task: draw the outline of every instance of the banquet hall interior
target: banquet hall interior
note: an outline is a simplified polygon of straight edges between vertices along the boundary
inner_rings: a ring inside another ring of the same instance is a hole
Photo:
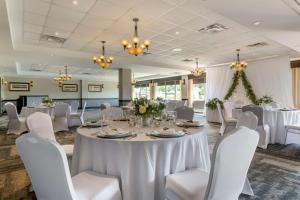
[[[228,0],[224,1],[214,0],[0,0],[0,200],[35,199],[58,200],[97,200],[284,200],[300,200],[300,0]]]

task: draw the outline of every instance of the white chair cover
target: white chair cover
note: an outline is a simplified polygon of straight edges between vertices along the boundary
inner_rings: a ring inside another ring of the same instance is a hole
[[[198,111],[199,110],[204,111],[205,105],[205,101],[193,101],[193,109]]]
[[[70,105],[71,109],[70,113],[77,113],[78,111],[79,105],[79,101],[72,101]]]
[[[53,140],[53,141],[57,141],[56,140],[53,128],[52,123],[51,117],[47,114],[39,112],[38,112],[31,114],[26,120],[30,133],[32,133],[38,135],[41,137]],[[63,148],[65,152],[69,159],[68,158],[69,163],[71,162],[71,158],[68,157],[71,157],[73,154],[74,145],[62,145]]]
[[[80,125],[84,124],[84,113],[86,108],[87,102],[84,102],[83,107],[80,113],[70,113],[68,120],[68,123],[69,127],[78,126],[82,126]]]
[[[17,112],[16,106],[12,103],[11,102],[7,102],[4,106],[7,113],[9,119],[8,126],[7,134],[11,134],[10,133],[19,135],[20,134],[25,132],[28,130],[26,124],[26,118],[20,117],[19,116]]]
[[[167,102],[166,107],[166,112],[170,112],[171,110],[171,112],[175,111],[177,103],[177,101],[175,100],[169,100],[171,101]]]
[[[177,119],[193,120],[194,115],[194,111],[193,109],[186,106],[181,106],[183,107],[176,108],[175,110],[177,114]]]
[[[258,119],[258,126],[256,130],[257,131],[258,131],[260,136],[259,141],[258,147],[265,149],[266,149],[270,141],[270,129],[269,125],[265,124],[264,125],[264,121],[263,117],[264,117],[263,113],[263,109],[261,106],[253,105],[249,105],[242,107],[242,109],[243,112],[250,111],[256,115]]]
[[[219,131],[220,134],[223,135],[227,132],[235,128],[236,124],[236,120],[227,120],[224,115],[223,109],[222,109],[220,104],[218,102],[217,104],[217,108],[221,122],[222,123],[221,127]]]
[[[68,104],[64,103],[59,104],[55,105],[54,112],[54,118],[53,122],[54,132],[57,132],[65,130],[69,130],[68,127],[68,117],[70,112],[70,108]]]
[[[185,102],[183,101],[176,101],[176,104],[175,109],[178,108],[185,106]]]
[[[238,128],[239,127],[243,126],[253,130],[256,130],[258,125],[258,117],[257,119],[256,115],[249,111],[248,111],[241,113],[239,116],[236,127]]]
[[[107,108],[102,111],[101,110],[100,119],[109,120],[119,120],[124,118],[123,111],[123,109],[119,107],[109,107]]]
[[[225,114],[225,118],[229,119],[232,118],[232,111],[234,107],[234,103],[230,101],[225,101],[223,104],[225,113],[223,114]]]
[[[67,159],[61,146],[55,141],[43,138],[33,134],[25,134],[17,139],[16,142],[17,149],[20,154],[21,158],[30,177],[37,199],[54,199],[67,200],[90,199],[117,200],[121,200],[121,194],[119,188],[119,184],[117,179],[112,177],[104,176],[94,173],[96,172],[86,171],[81,173],[72,178],[68,169]]]
[[[248,170],[256,148],[259,138],[257,132],[244,127],[241,127],[226,136],[215,145],[213,156],[211,169],[209,173],[200,169],[189,170],[187,171],[167,176],[166,181],[166,198],[169,200],[220,200],[218,199],[227,200],[238,200],[239,196],[242,192]]]
[[[294,124],[296,125],[287,125],[285,126],[286,134],[285,144],[295,143],[299,143],[300,144],[298,141],[300,141],[298,138],[300,138],[300,125]],[[299,136],[295,139],[297,140],[291,140],[291,142],[288,138],[288,134],[290,133],[294,135],[295,136]]]

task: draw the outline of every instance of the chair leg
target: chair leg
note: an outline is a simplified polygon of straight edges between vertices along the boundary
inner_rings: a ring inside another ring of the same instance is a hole
[[[285,135],[285,140],[284,144],[286,145],[288,133],[288,128],[285,128],[286,136]]]

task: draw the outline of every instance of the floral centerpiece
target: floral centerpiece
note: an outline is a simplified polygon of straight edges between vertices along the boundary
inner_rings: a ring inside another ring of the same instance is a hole
[[[54,106],[55,102],[50,98],[48,97],[44,97],[42,100],[42,104],[46,106],[50,107]]]
[[[164,103],[160,101],[149,100],[143,97],[141,98],[137,98],[133,100],[133,102],[134,112],[136,116],[141,116],[143,120],[143,124],[144,126],[148,126],[152,117],[158,117],[162,115],[162,112],[165,108],[166,107]]]
[[[266,104],[274,102],[272,97],[270,96],[264,95],[263,97],[258,99],[257,102],[258,105]]]

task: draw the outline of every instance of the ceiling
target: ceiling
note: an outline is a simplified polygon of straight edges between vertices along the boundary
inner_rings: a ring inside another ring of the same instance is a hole
[[[7,10],[8,19],[5,11],[2,15],[7,21],[1,21],[1,28],[9,29],[0,36],[1,42],[9,43],[6,48],[2,48],[1,53],[3,58],[0,67],[4,73],[10,74],[28,75],[32,74],[39,75],[52,76],[65,65],[69,65],[71,71],[81,77],[87,77],[113,79],[117,76],[115,72],[116,68],[131,68],[135,73],[137,78],[175,76],[173,75],[187,74],[195,64],[194,62],[183,62],[184,58],[194,60],[197,56],[201,65],[207,67],[229,62],[235,60],[235,49],[240,48],[242,59],[253,60],[266,57],[281,55],[290,55],[297,56],[300,51],[300,42],[295,44],[291,37],[283,39],[284,33],[298,34],[299,28],[299,16],[285,3],[290,0],[275,0],[262,2],[258,0],[244,1],[228,0],[224,5],[217,0],[202,1],[198,0],[95,0],[77,0],[76,6],[72,0],[5,0],[1,0],[1,11]],[[136,57],[130,56],[122,50],[120,43],[122,39],[131,39],[133,35],[133,17],[139,17],[139,35],[141,39],[149,39],[151,43],[149,52],[152,54]],[[116,58],[109,70],[101,70],[91,62],[92,56],[100,53],[100,44],[102,40],[107,40],[106,53]],[[199,32],[198,30],[218,22],[229,29],[217,33]],[[54,43],[40,40],[43,34],[55,36],[67,39],[63,44]],[[260,42],[266,42],[266,46],[250,48],[246,46]],[[263,24],[253,27],[252,23],[257,20],[261,20]],[[182,49],[178,53],[174,49]],[[280,9],[280,15],[275,15]],[[82,73],[92,73],[86,76]],[[38,71],[32,68],[39,68]]]

